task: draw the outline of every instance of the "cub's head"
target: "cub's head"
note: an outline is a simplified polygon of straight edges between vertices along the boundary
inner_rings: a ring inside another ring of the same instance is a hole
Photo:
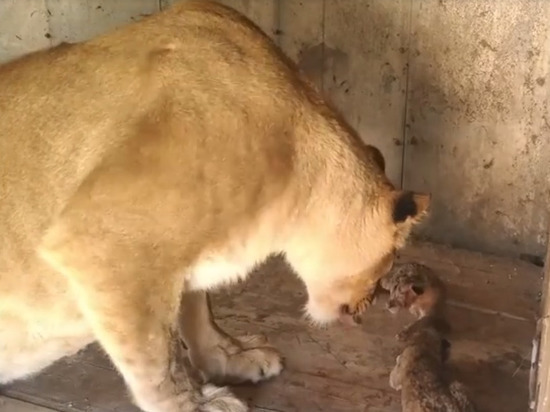
[[[420,222],[427,213],[430,202],[430,195],[395,190],[391,188],[384,188],[372,205],[354,208],[352,205],[343,213],[341,221],[332,226],[327,218],[327,224],[332,230],[319,230],[321,240],[315,242],[323,256],[318,256],[318,265],[311,267],[306,267],[304,271],[296,268],[306,285],[309,297],[306,309],[309,318],[317,324],[326,324],[338,319],[348,323],[358,323],[362,312],[372,303],[378,281],[392,269],[396,251],[404,245],[413,226]],[[325,237],[326,233],[330,234],[330,240]]]
[[[380,286],[390,292],[386,307],[391,313],[395,314],[402,308],[408,309],[416,303],[420,303],[423,297],[431,293],[429,279],[425,273],[418,269],[419,265],[412,263],[406,263],[393,268],[388,275],[380,280]]]
[[[387,302],[387,308],[392,314],[396,314],[399,310],[403,308],[408,309],[417,302],[419,297],[423,295],[425,291],[425,287],[421,284],[409,283],[407,284],[399,284],[390,292],[390,296]]]

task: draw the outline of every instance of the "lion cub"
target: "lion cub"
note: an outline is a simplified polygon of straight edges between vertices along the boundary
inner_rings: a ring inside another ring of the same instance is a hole
[[[412,328],[404,339],[405,347],[401,354],[396,358],[396,364],[391,372],[389,382],[392,388],[401,391],[402,412],[476,412],[475,407],[468,397],[464,386],[459,382],[450,380],[446,371],[445,364],[449,357],[450,343],[440,334],[439,319],[429,315],[417,321],[420,327]]]
[[[380,280],[380,286],[390,293],[387,305],[388,310],[395,314],[402,308],[407,309],[414,315],[419,318],[438,312],[442,312],[446,297],[446,288],[442,280],[434,273],[432,269],[422,264],[413,262],[396,266],[391,272]]]
[[[445,318],[446,287],[442,280],[428,267],[419,263],[406,263],[395,267],[384,277],[380,281],[380,286],[390,293],[386,306],[391,313],[396,314],[401,308],[408,309],[418,320],[405,328],[396,336],[399,341],[405,340],[407,335],[428,324],[436,326],[441,333],[446,334],[450,333],[450,326]],[[431,317],[425,321],[422,319],[429,316]]]

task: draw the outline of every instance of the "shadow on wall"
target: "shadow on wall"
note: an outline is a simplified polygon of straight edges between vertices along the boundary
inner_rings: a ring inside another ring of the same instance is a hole
[[[546,165],[550,164],[550,129],[547,117],[550,92],[544,85],[550,80],[550,31],[545,23],[550,16],[549,3],[520,1],[511,6],[480,1],[466,5],[458,1],[430,2],[431,7],[422,9],[415,3],[412,16],[409,83],[404,174],[404,187],[430,190],[434,193],[433,215],[422,233],[427,238],[470,249],[514,255],[525,253],[539,255],[544,254],[549,218],[549,176]]]
[[[400,128],[403,153],[399,156],[388,151],[388,141],[380,142],[389,167],[403,167],[403,186],[408,189],[430,191],[433,195],[432,215],[420,232],[422,238],[464,248],[509,255],[529,254],[538,256],[544,254],[549,222],[550,186],[550,121],[548,109],[550,94],[550,27],[546,23],[550,18],[550,3],[542,1],[530,2],[526,0],[500,4],[479,0],[465,4],[461,0],[425,1],[405,1],[400,13],[388,13],[387,6],[377,2],[362,2],[363,11],[353,17],[375,25],[364,33],[378,38],[366,38],[363,42],[384,44],[394,48],[387,53],[403,57],[405,70],[402,76],[400,67],[391,67],[397,84],[405,90],[399,109],[405,121]],[[353,71],[358,61],[365,62],[365,76],[354,76],[349,87],[358,87],[357,82],[380,82],[376,93],[364,93],[360,96],[365,116],[378,117],[377,106],[384,103],[384,66],[399,64],[399,60],[363,47],[352,39],[346,39],[359,49],[355,53],[323,43],[304,48],[298,59],[299,66],[320,85],[329,66],[341,66]],[[401,30],[403,18],[411,21],[403,33],[406,38],[401,48],[398,43],[387,43],[387,32]],[[337,99],[324,88],[356,128],[358,124],[348,112],[353,110],[339,95]],[[376,60],[377,73],[369,60]],[[396,117],[387,116],[386,121],[395,121]],[[358,127],[364,138],[365,131]]]

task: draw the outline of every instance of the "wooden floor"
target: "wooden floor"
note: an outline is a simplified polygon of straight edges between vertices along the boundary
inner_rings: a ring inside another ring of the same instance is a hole
[[[333,326],[325,330],[310,328],[300,317],[300,307],[305,301],[305,289],[280,261],[274,260],[243,284],[214,296],[215,310],[221,325],[234,335],[261,331],[268,335],[286,357],[287,368],[280,377],[261,385],[237,387],[235,391],[249,401],[255,411],[400,412],[399,395],[388,386],[388,376],[399,348],[393,336],[411,319],[407,313],[394,317],[383,309],[383,298],[368,313],[360,327]],[[416,260],[437,269],[450,285],[451,304],[450,315],[454,327],[451,363],[457,374],[470,388],[482,412],[526,412],[528,403],[528,379],[530,367],[531,344],[535,331],[535,319],[539,305],[542,269],[524,261],[503,259],[426,244],[420,244],[403,251],[401,261]],[[33,379],[4,388],[0,397],[0,412],[45,412],[52,411],[122,412],[137,411],[130,403],[121,380],[99,348],[94,345],[71,358],[59,362]]]

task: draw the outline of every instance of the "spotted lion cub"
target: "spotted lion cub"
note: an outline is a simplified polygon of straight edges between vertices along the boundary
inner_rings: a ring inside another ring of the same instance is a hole
[[[380,280],[380,287],[390,292],[386,305],[389,311],[394,314],[401,309],[408,309],[410,313],[417,317],[417,321],[412,323],[397,334],[397,339],[401,341],[405,340],[409,334],[426,325],[436,326],[442,334],[449,334],[451,329],[446,317],[446,287],[442,280],[435,274],[431,268],[419,263],[405,263],[394,267],[387,275]]]
[[[431,268],[422,264],[413,262],[397,265],[385,276],[380,281],[380,286],[390,293],[386,306],[390,312],[397,313],[401,308],[409,310],[409,312],[419,318],[432,314],[441,313],[445,304],[446,296],[446,287],[442,280],[435,274]]]
[[[430,315],[416,322],[421,322],[417,327],[413,328],[404,340],[405,347],[396,360],[396,364],[390,374],[390,386],[394,389],[401,391],[402,412],[475,412],[476,408],[468,396],[466,389],[460,382],[450,379],[445,364],[449,357],[450,343],[441,335],[438,324],[429,321],[434,320]]]
[[[252,268],[272,254],[283,252],[308,289],[307,315],[318,325],[357,316],[369,306],[378,280],[387,273],[412,228],[427,212],[430,196],[395,189],[386,176],[380,151],[362,143],[357,134],[325,101],[265,34],[241,15],[228,8],[205,1],[189,1],[87,42],[39,51],[0,66],[0,384],[24,378],[98,340],[123,377],[137,405],[145,412],[246,411],[247,406],[224,388],[210,385],[199,388],[191,382],[184,367],[183,344],[189,349],[190,362],[209,382],[255,382],[278,375],[282,369],[281,355],[261,336],[231,337],[215,324],[206,291],[244,279]]]

